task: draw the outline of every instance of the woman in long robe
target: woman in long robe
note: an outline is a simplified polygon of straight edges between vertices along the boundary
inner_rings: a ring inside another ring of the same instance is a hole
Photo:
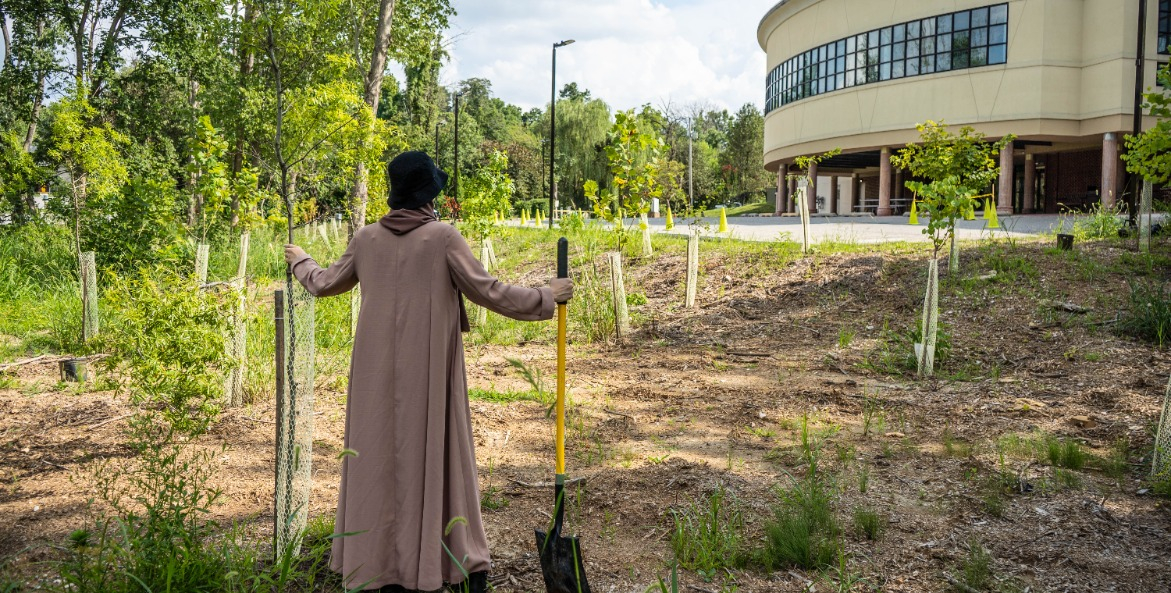
[[[296,246],[286,246],[286,257],[297,279],[313,296],[325,297],[343,294],[360,283],[362,298],[351,362],[344,446],[358,454],[343,458],[335,533],[358,533],[333,540],[331,568],[345,576],[351,587],[366,582],[365,589],[430,591],[467,580],[473,591],[483,589],[491,560],[482,521],[461,331],[468,330],[461,294],[477,304],[513,319],[532,321],[551,319],[557,302],[567,301],[573,290],[569,280],[553,280],[548,287],[535,289],[503,284],[486,272],[456,228],[437,221],[430,203],[447,179],[423,153],[404,153],[389,165],[392,211],[377,224],[359,228],[342,257],[325,269]],[[420,185],[417,178],[434,169],[434,183]],[[450,521],[458,516],[466,520],[443,534]],[[406,174],[395,164],[410,155]]]

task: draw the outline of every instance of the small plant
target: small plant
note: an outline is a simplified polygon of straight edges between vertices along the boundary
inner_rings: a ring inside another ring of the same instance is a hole
[[[765,545],[758,555],[759,562],[769,571],[784,567],[794,567],[812,570],[826,568],[833,565],[841,551],[840,530],[833,512],[833,503],[835,488],[819,471],[815,446],[804,445],[809,466],[807,475],[789,487],[780,491],[781,502],[774,510],[774,518],[765,525]],[[803,427],[808,426],[805,419]]]
[[[671,539],[672,548],[680,565],[689,570],[713,572],[718,569],[737,566],[741,555],[741,541],[744,524],[741,513],[735,500],[721,484],[714,492],[680,511],[673,512],[675,526]]]
[[[859,492],[865,494],[868,490],[870,471],[868,466],[862,466],[859,471]]]
[[[992,565],[993,557],[977,540],[972,540],[969,545],[969,554],[962,560],[959,570],[958,581],[971,590],[986,590],[993,580]],[[956,587],[956,591],[968,592],[962,587]]]
[[[857,508],[854,513],[854,525],[859,534],[865,536],[868,540],[875,541],[880,538],[881,534],[885,527],[885,522],[879,514],[873,510],[864,508]]]
[[[868,437],[873,426],[877,424],[877,431],[881,432],[883,422],[883,413],[880,402],[870,397],[865,397],[863,404],[863,410],[862,414],[863,426],[863,438]]]
[[[839,330],[838,347],[843,350],[848,348],[852,342],[856,334],[854,331],[843,328]]]
[[[1085,467],[1088,456],[1077,441],[1070,439],[1062,439],[1048,438],[1046,444],[1046,452],[1049,463],[1057,467],[1080,470]]]
[[[1130,281],[1130,307],[1118,326],[1122,333],[1156,344],[1160,348],[1165,347],[1171,340],[1171,291],[1166,283],[1136,280]]]
[[[506,508],[509,504],[509,500],[505,497],[500,489],[495,486],[493,482],[494,472],[494,460],[489,459],[488,484],[481,494],[481,508],[485,510],[494,511]]]

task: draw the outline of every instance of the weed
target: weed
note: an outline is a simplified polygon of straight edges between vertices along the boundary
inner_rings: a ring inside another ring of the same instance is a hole
[[[1079,489],[1082,484],[1081,477],[1075,471],[1059,468],[1054,468],[1054,476],[1058,483],[1062,486],[1069,489]]]
[[[1130,281],[1130,307],[1119,323],[1118,328],[1123,333],[1153,343],[1162,349],[1171,339],[1171,290],[1166,283],[1158,283],[1151,281],[1136,280]]]
[[[885,522],[879,514],[873,510],[864,508],[857,508],[854,512],[854,525],[859,534],[865,536],[868,540],[875,541],[879,539],[885,527]]]
[[[859,487],[860,493],[865,494],[868,490],[869,479],[870,471],[868,466],[862,466],[859,472]]]
[[[627,294],[626,299],[628,306],[639,306],[647,304],[648,300],[647,296],[643,293],[637,292],[632,292]]]
[[[1119,439],[1113,443],[1106,457],[1100,459],[1098,463],[1102,471],[1115,480],[1121,480],[1126,474],[1129,468],[1128,455],[1129,457],[1129,444],[1126,439]]]
[[[500,391],[490,388],[486,389],[473,387],[468,389],[468,395],[470,399],[495,403],[508,403],[520,401],[529,401],[542,402],[541,394],[535,391]]]
[[[741,540],[744,523],[738,503],[721,484],[717,489],[705,498],[696,501],[681,511],[673,511],[674,529],[671,539],[672,549],[681,566],[689,570],[708,571],[737,566],[741,557]]]
[[[857,332],[844,328],[839,329],[838,347],[843,350],[849,347],[853,340]]]
[[[993,581],[992,565],[993,557],[977,540],[971,540],[968,555],[962,560],[959,569],[959,579],[962,584],[971,589],[979,591],[985,590]]]
[[[758,555],[759,562],[769,571],[788,566],[806,569],[820,569],[832,566],[841,550],[840,531],[832,510],[835,487],[819,471],[816,445],[803,443],[807,461],[809,465],[807,475],[789,487],[780,491],[781,502],[774,510],[774,517],[765,526],[765,545]],[[807,425],[807,421],[803,421],[803,428]]]
[[[509,505],[509,500],[504,496],[502,491],[494,485],[493,481],[494,473],[494,461],[490,459],[488,471],[488,486],[482,491],[480,504],[482,509],[492,511],[501,510]]]
[[[766,427],[749,427],[748,430],[750,433],[758,437],[766,439],[770,439],[776,436],[776,432],[772,428]]]
[[[1061,468],[1080,470],[1086,465],[1087,455],[1078,442],[1074,440],[1048,438],[1046,442],[1046,455],[1050,464]]]

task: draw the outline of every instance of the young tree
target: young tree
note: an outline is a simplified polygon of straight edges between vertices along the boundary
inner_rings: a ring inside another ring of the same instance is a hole
[[[931,376],[933,372],[938,313],[938,262],[941,250],[949,240],[954,241],[955,223],[967,211],[976,206],[975,196],[996,179],[999,173],[995,155],[1015,138],[1010,134],[993,143],[986,142],[982,134],[969,127],[963,127],[958,135],[951,134],[943,122],[928,121],[917,126],[922,140],[917,144],[910,144],[892,158],[892,163],[927,181],[912,181],[905,183],[918,197],[923,211],[930,220],[923,231],[932,241],[933,250],[928,270],[928,282],[921,325],[922,347],[917,354],[918,372],[921,376]]]
[[[509,159],[506,153],[496,150],[489,155],[488,162],[479,168],[474,175],[465,183],[461,203],[461,219],[474,236],[481,242],[482,254],[487,256],[482,263],[488,268],[495,260],[490,238],[497,233],[499,228],[496,224],[496,213],[510,211],[514,185],[512,178],[508,175]]]
[[[649,210],[652,199],[661,196],[663,189],[657,179],[661,164],[662,140],[654,129],[640,123],[638,117],[629,111],[617,113],[605,149],[611,175],[611,188],[599,190],[598,184],[592,180],[587,181],[584,187],[586,195],[591,201],[596,215],[610,222],[617,222],[620,246],[625,242],[625,234],[619,212],[642,215],[645,230],[645,215]],[[644,253],[649,251],[649,234],[644,233]]]
[[[1127,170],[1153,183],[1165,185],[1171,181],[1171,89],[1171,65],[1164,65],[1159,71],[1158,75],[1161,91],[1146,93],[1144,106],[1152,116],[1159,118],[1158,123],[1152,128],[1144,131],[1137,136],[1127,135],[1125,140],[1128,151],[1121,158],[1126,162]]]

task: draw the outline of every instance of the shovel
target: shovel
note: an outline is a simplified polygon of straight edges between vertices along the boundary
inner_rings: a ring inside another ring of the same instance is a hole
[[[564,509],[565,477],[565,421],[566,329],[566,303],[557,303],[558,333],[556,421],[556,458],[555,503],[551,529],[548,533],[537,530],[535,536],[547,593],[591,593],[585,574],[579,540],[575,537],[561,537]],[[558,242],[558,278],[568,278],[568,241],[563,236]]]

